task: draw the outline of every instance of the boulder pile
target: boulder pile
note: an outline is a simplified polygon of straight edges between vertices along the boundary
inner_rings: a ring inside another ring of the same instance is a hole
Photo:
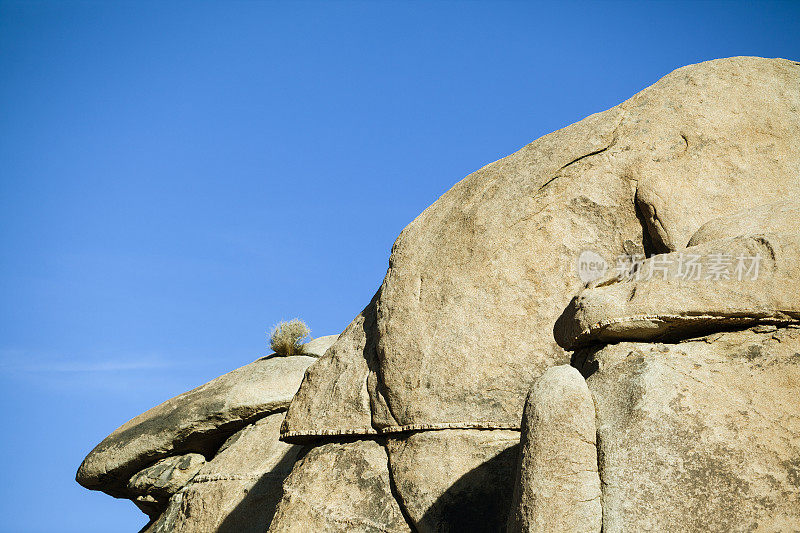
[[[154,408],[116,430],[87,457],[77,476],[82,485],[132,499],[154,519],[147,531],[305,531],[458,532],[800,531],[800,62],[738,56],[682,67],[615,107],[550,134],[464,178],[406,227],[392,249],[387,274],[372,300],[318,360],[305,357],[260,360]]]

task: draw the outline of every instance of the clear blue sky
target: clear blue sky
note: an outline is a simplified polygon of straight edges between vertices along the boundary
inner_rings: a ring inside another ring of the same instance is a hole
[[[617,104],[678,66],[718,57],[752,55],[800,59],[800,3],[666,2],[640,3],[411,2],[407,3],[151,2],[0,2],[0,400],[2,404],[1,532],[136,532],[147,520],[131,503],[81,489],[73,476],[85,453],[122,422],[166,399],[265,354],[265,330],[280,319],[300,316],[320,335],[340,332],[368,301],[381,282],[393,240],[408,222],[463,176],[546,133]]]

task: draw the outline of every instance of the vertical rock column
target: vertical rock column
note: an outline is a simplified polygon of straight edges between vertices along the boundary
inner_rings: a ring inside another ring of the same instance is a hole
[[[528,397],[523,414],[519,470],[508,528],[508,533],[539,532],[562,532],[587,533],[601,531],[602,515],[600,481],[597,464],[595,409],[591,394],[583,377],[575,368],[565,365],[549,368],[535,383]]]

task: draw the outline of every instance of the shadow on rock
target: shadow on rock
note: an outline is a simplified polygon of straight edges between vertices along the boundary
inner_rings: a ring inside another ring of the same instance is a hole
[[[453,533],[467,532],[474,533],[496,533],[505,531],[514,489],[513,485],[518,458],[519,445],[514,445],[462,476],[452,485],[431,505],[418,524],[420,532]]]
[[[223,520],[216,531],[218,533],[263,533],[268,529],[282,495],[281,488],[284,480],[290,472],[297,458],[295,454],[287,454],[275,467],[272,471],[266,473],[259,479],[230,513]]]

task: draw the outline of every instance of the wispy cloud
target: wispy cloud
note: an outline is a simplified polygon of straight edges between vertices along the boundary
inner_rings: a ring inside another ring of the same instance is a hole
[[[152,398],[153,406],[173,396],[207,382],[237,366],[191,353],[172,353],[153,351],[118,351],[112,354],[53,352],[8,348],[0,348],[0,379],[32,388],[72,396],[78,394],[98,397],[117,398]]]
[[[13,373],[19,372],[24,373],[101,373],[124,372],[167,368],[176,366],[177,362],[162,356],[152,354],[119,356],[101,359],[93,358],[70,358],[63,356],[51,356],[47,357],[35,356],[14,350],[1,350],[0,355],[0,372]]]
[[[101,356],[97,354],[87,354],[65,355],[53,353],[35,353],[25,350],[0,349],[0,378],[33,389],[71,396],[78,394],[118,400],[122,398],[134,399],[152,397],[153,405],[216,377],[201,361],[164,353],[117,353],[112,356]]]
[[[176,364],[163,361],[144,361],[140,360],[138,361],[104,361],[92,363],[66,362],[51,362],[47,363],[43,362],[35,365],[25,365],[18,367],[18,370],[28,372],[92,373],[97,372],[114,372],[123,371],[146,370],[171,367]]]

